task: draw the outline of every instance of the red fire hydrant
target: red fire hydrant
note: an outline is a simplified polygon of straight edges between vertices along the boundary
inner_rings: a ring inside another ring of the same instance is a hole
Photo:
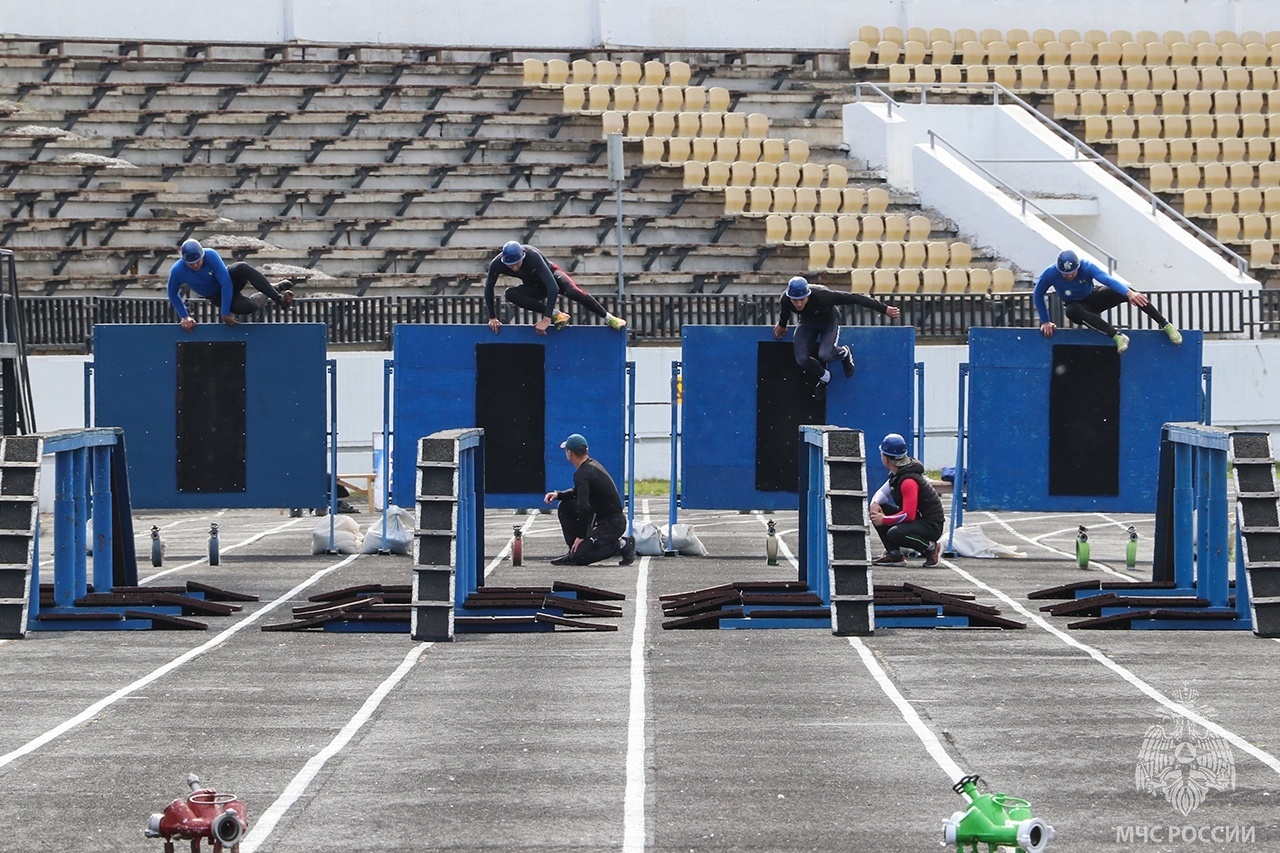
[[[213,853],[221,853],[225,850],[238,851],[240,841],[248,827],[246,806],[232,794],[219,793],[212,789],[201,788],[199,777],[190,773],[186,779],[193,792],[185,798],[175,799],[160,813],[152,814],[144,835],[149,838],[165,838],[164,853],[175,853],[174,839],[190,840],[192,853],[199,853],[201,839],[211,840]]]

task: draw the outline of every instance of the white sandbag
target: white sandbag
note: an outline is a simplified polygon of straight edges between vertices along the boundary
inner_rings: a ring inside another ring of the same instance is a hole
[[[993,541],[983,532],[980,525],[962,526],[954,529],[951,539],[951,545],[958,556],[982,558],[1026,558],[1027,554],[1018,550],[1014,547],[1001,544]]]
[[[635,529],[634,535],[636,543],[636,554],[642,556],[662,556],[664,552],[664,538],[661,530],[653,522],[644,522]]]
[[[411,551],[414,528],[414,517],[408,510],[398,506],[390,506],[386,513],[386,550],[394,554],[408,555]],[[384,549],[382,536],[383,530],[383,521],[380,514],[366,529],[360,549],[361,553],[372,554]]]
[[[333,516],[333,549],[340,554],[352,554],[359,553],[361,538],[359,527],[352,517],[345,515]],[[312,553],[317,555],[329,552],[330,517],[324,517],[317,522],[312,532]]]
[[[669,547],[673,550],[677,551],[683,556],[707,556],[708,552],[704,545],[697,536],[692,526],[684,523],[677,523],[672,526],[668,539]]]

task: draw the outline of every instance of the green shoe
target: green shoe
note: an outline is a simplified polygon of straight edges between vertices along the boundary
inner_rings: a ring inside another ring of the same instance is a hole
[[[1128,347],[1130,338],[1122,333],[1118,333],[1114,338],[1118,354],[1122,354]]]
[[[1163,330],[1174,345],[1181,345],[1183,339],[1181,334],[1171,323],[1164,325]]]

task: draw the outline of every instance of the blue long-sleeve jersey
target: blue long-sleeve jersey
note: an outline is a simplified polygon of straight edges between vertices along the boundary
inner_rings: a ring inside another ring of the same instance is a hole
[[[1082,260],[1077,275],[1069,282],[1053,264],[1043,271],[1038,279],[1033,292],[1033,300],[1041,325],[1049,321],[1049,315],[1046,296],[1049,289],[1054,288],[1064,303],[1081,301],[1091,294],[1096,283],[1104,285],[1126,296],[1130,291],[1129,286],[1107,273],[1091,261]]]
[[[231,314],[231,303],[234,292],[226,264],[216,251],[205,248],[201,269],[193,270],[182,259],[174,263],[170,271],[167,289],[168,297],[180,319],[184,319],[189,316],[186,306],[179,294],[180,285],[185,284],[193,291],[201,296],[208,298],[220,297],[221,313],[225,316]]]

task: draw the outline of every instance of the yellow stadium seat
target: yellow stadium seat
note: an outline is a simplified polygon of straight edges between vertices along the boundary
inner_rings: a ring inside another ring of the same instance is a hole
[[[1172,90],[1161,92],[1161,111],[1166,117],[1174,115],[1183,115],[1186,111],[1186,96],[1184,92]]]
[[[770,214],[766,219],[766,243],[773,245],[780,244],[786,241],[788,223],[788,218],[780,214]]]
[[[1038,64],[1041,57],[1041,49],[1039,45],[1032,41],[1025,39],[1016,43],[1016,64],[1021,66]]]
[[[672,137],[666,140],[667,146],[667,162],[670,164],[682,164],[686,161],[692,159],[691,146],[691,140],[684,138],[676,137]]]
[[[882,28],[881,35],[881,39],[900,45],[906,40],[905,34],[901,28],[896,26],[886,26]]]
[[[851,270],[850,279],[850,288],[853,292],[865,294],[870,294],[872,290],[874,280],[872,270]],[[833,267],[838,268],[841,266],[835,263],[833,258]]]
[[[1193,161],[1199,163],[1211,163],[1222,159],[1225,163],[1227,160],[1222,157],[1222,145],[1216,138],[1206,137],[1193,140],[1194,150]],[[1233,140],[1239,142],[1241,140]]]
[[[1173,89],[1176,84],[1176,75],[1173,69],[1166,66],[1151,66],[1147,66],[1150,76],[1150,87],[1153,92],[1164,92]]]
[[[698,136],[700,132],[703,113],[681,111],[675,114],[676,128],[674,135],[688,138],[692,138]]]
[[[1136,130],[1136,119],[1127,115],[1112,115],[1109,122],[1111,139],[1115,141],[1131,139],[1135,136]]]
[[[1117,65],[1098,66],[1099,85],[1100,89],[1110,94],[1117,92],[1124,94],[1128,97],[1128,93],[1124,91],[1127,87],[1125,76],[1125,70]]]
[[[661,91],[658,86],[642,85],[635,88],[637,95],[636,105],[637,109],[644,111],[651,112],[657,111],[661,106]]]
[[[929,49],[930,64],[941,67],[952,63],[956,55],[956,45],[952,42],[948,40],[937,40],[931,42]]]
[[[908,223],[905,216],[898,214],[892,214],[884,217],[884,229],[883,238],[887,241],[891,241],[900,242],[906,239],[908,228]]]
[[[915,239],[907,240],[903,245],[904,251],[903,268],[920,269],[924,268],[927,258],[927,250],[925,242]]]
[[[795,202],[795,189],[790,187],[776,187],[773,191],[772,210],[776,212],[789,214],[794,210]]]
[[[892,242],[886,241],[879,244],[880,252],[880,256],[879,265],[883,268],[897,269],[901,267],[904,257],[904,251],[902,242]]]
[[[867,202],[866,191],[860,187],[846,187],[842,192],[842,199],[841,212],[847,214],[859,214],[865,209]]]
[[[841,208],[842,194],[840,190],[832,188],[824,188],[819,191],[819,205],[818,209],[820,213],[827,214],[834,216],[839,214]]]
[[[945,272],[945,277],[944,292],[951,293],[963,293],[968,289],[969,283],[969,278],[968,271],[963,268],[948,268]]]
[[[1103,66],[1120,66],[1123,53],[1123,44],[1118,42],[1107,40],[1096,45],[1096,60],[1098,65]]]
[[[749,113],[746,118],[746,131],[745,135],[749,137],[762,138],[768,137],[769,127],[769,121],[766,115],[759,113]]]
[[[1231,189],[1224,187],[1219,187],[1208,191],[1199,189],[1199,192],[1207,192],[1209,197],[1209,214],[1215,216],[1235,212],[1235,194]]]
[[[1057,39],[1068,44],[1082,40],[1082,36],[1079,30],[1070,28],[1058,30]]]
[[[1009,90],[1015,90],[1019,87],[1018,68],[1012,65],[1000,65],[992,67],[992,82]]]
[[[1052,91],[1055,95],[1071,86],[1071,69],[1064,65],[1055,65],[1044,68],[1045,78],[1044,82],[1046,88]]]
[[[881,40],[881,35],[880,30],[877,26],[871,25],[864,25],[859,28],[858,38],[869,43],[875,43]]]
[[[1014,288],[1016,281],[1015,275],[1011,269],[998,267],[992,270],[992,274],[991,293],[995,294],[1011,292]]]
[[[1143,152],[1143,164],[1147,166],[1164,163],[1169,160],[1169,142],[1162,138],[1147,138],[1142,140]]]
[[[817,270],[824,270],[829,268],[831,257],[831,244],[827,242],[810,242],[808,245],[808,256],[807,269],[812,271]]]
[[[639,86],[643,77],[643,66],[638,62],[634,60],[624,60],[619,63],[619,82],[624,85]]]
[[[944,241],[929,241],[926,245],[926,267],[940,269],[947,266],[949,259],[949,249],[948,244]]]
[[[854,268],[856,261],[856,250],[855,243],[851,240],[837,240],[833,246],[831,265],[835,268],[840,269]]]
[[[867,198],[866,211],[869,213],[884,213],[888,208],[890,201],[890,196],[887,190],[878,187],[874,187],[866,190],[866,200]]]
[[[1234,186],[1232,179],[1233,173],[1232,168],[1220,163],[1207,163],[1200,166],[1204,188],[1210,189],[1227,186]],[[1252,184],[1252,172],[1250,168],[1249,183]]]
[[[1149,67],[1167,66],[1170,59],[1170,50],[1169,46],[1160,41],[1152,41],[1145,42],[1145,64]]]
[[[799,165],[789,162],[785,162],[777,165],[777,186],[795,187],[800,185],[801,174]]]
[[[756,161],[754,168],[754,174],[753,185],[758,186],[767,186],[772,187],[777,181],[777,168],[775,164],[770,163],[763,161]]]
[[[717,156],[715,140],[704,138],[696,138],[691,141],[691,147],[690,158],[702,162],[710,162],[717,159],[724,159]]]
[[[760,215],[769,213],[772,209],[772,189],[768,187],[754,186],[748,188],[749,209],[748,215]]]
[[[1202,189],[1188,189],[1182,196],[1183,206],[1183,215],[1189,218],[1194,218],[1206,215],[1206,209],[1208,202],[1208,196]]]
[[[1195,58],[1195,47],[1191,44],[1182,40],[1181,42],[1175,42],[1169,45],[1170,53],[1170,65],[1174,68],[1193,65]]]
[[[593,84],[588,89],[587,109],[591,112],[603,112],[609,109],[612,105],[612,87],[601,84]]]
[[[815,213],[817,208],[817,190],[812,187],[805,187],[803,186],[796,189],[796,193],[795,212],[807,214],[811,215]]]
[[[1254,165],[1246,162],[1230,163],[1227,167],[1229,175],[1228,180],[1229,184],[1234,190],[1253,186],[1256,178]],[[1215,165],[1220,166],[1224,164],[1209,164],[1205,169]]]
[[[812,230],[812,222],[811,217],[800,215],[793,215],[789,217],[789,234],[787,242],[792,243],[803,243],[809,241]]]
[[[607,136],[613,133],[623,133],[625,129],[625,117],[623,113],[618,111],[607,111],[602,115],[603,135]]]
[[[736,216],[745,215],[748,196],[747,189],[742,187],[735,187],[731,186],[725,188],[725,209],[724,211],[726,216]]]
[[[974,40],[961,43],[960,58],[960,64],[968,66],[982,65],[986,59],[986,48],[981,42]]]
[[[1179,191],[1200,186],[1202,175],[1201,169],[1198,165],[1191,163],[1183,163],[1173,166],[1176,179],[1176,186]],[[1204,189],[1209,190],[1225,185],[1226,172],[1224,167],[1221,177],[1223,182],[1216,184],[1204,183]]]
[[[927,49],[926,44],[922,41],[909,39],[902,45],[901,62],[908,66],[915,66],[924,63],[927,56]]]
[[[744,138],[740,139],[723,138],[716,140],[717,145],[722,141],[728,144],[736,145],[738,153],[736,159],[754,163],[760,161],[762,155],[761,140]]]
[[[786,146],[783,140],[775,138],[760,139],[761,153],[761,157],[764,161],[777,164],[786,161]]]
[[[570,79],[572,83],[586,86],[594,83],[595,65],[591,61],[584,59],[575,59],[571,64],[571,75]]]
[[[932,231],[932,222],[927,216],[920,214],[915,214],[910,217],[908,221],[907,240],[914,241],[920,241],[927,240]]]
[[[723,188],[729,185],[731,170],[730,164],[719,161],[714,161],[706,165],[706,181],[705,186],[708,188]]]
[[[844,165],[837,163],[829,163],[826,168],[826,187],[839,189],[845,187],[848,182],[848,169]]]
[[[887,39],[884,39],[876,45],[875,53],[877,66],[888,67],[898,63],[901,56],[901,44],[892,41]]]
[[[1094,46],[1083,40],[1077,40],[1069,43],[1069,58],[1070,64],[1077,67],[1091,65],[1095,59],[1096,50]]]
[[[844,241],[852,241],[858,239],[860,231],[861,218],[859,214],[843,213],[837,217],[837,239]],[[1280,193],[1277,193],[1277,211],[1280,212]]]
[[[883,239],[884,231],[884,221],[883,216],[876,214],[865,214],[860,219],[860,238],[864,241],[879,241]]]
[[[1121,43],[1121,55],[1119,60],[1119,64],[1128,67],[1140,66],[1144,64],[1146,54],[1145,45],[1135,40],[1130,40],[1125,42]]]
[[[1275,255],[1275,245],[1269,240],[1254,240],[1249,245],[1249,261],[1251,266],[1256,267],[1267,267],[1272,265]]]
[[[851,68],[860,68],[871,64],[871,58],[874,42],[869,42],[862,40],[857,40],[850,43],[849,48],[849,64]]]
[[[1066,65],[1070,54],[1068,44],[1058,41],[1056,37],[1046,42],[1042,43],[1042,59],[1044,66],[1057,65]]]
[[[1075,92],[1059,89],[1053,92],[1053,117],[1058,121],[1076,117],[1078,113],[1078,99]]]
[[[1083,91],[1079,93],[1079,108],[1081,116],[1096,115],[1104,114],[1105,100],[1102,93],[1094,91]]]
[[[984,294],[989,292],[992,282],[992,271],[984,267],[976,267],[968,270],[969,284],[969,292],[976,294]]]
[[[724,136],[732,138],[740,138],[745,136],[746,124],[746,116],[740,113],[726,112],[723,115],[723,128],[722,132]]]
[[[911,66],[901,63],[894,63],[888,67],[888,83],[892,85],[906,85],[912,82],[911,77]]]
[[[882,298],[893,293],[899,285],[897,271],[890,269],[874,269],[873,274],[873,295]],[[861,256],[859,257],[858,266],[862,266]]]
[[[921,291],[920,269],[900,269],[896,271],[885,270],[886,276],[885,286],[882,292],[875,294],[882,297],[890,295],[895,291],[900,294],[915,294]],[[888,275],[893,275],[894,282],[888,281]]]
[[[975,29],[969,28],[957,28],[953,31],[952,40],[955,44],[959,45],[969,41],[978,41],[978,35]]]
[[[1135,113],[1139,110],[1138,104],[1139,96],[1143,97],[1145,103],[1148,98],[1151,105],[1148,112],[1154,112],[1156,107],[1156,99],[1152,89],[1151,71],[1143,65],[1131,65],[1123,68],[1124,82],[1124,87],[1130,91]]]
[[[669,85],[665,85],[659,88],[660,98],[660,109],[673,112],[679,112],[683,109],[684,101],[684,92],[682,87]]]
[[[875,242],[865,241],[857,241],[856,246],[857,257],[856,262],[857,266],[861,268],[876,268],[879,264],[879,244]]]
[[[922,284],[920,290],[921,293],[930,294],[939,294],[943,292],[945,288],[946,281],[945,270],[938,268],[926,268],[922,273]]]
[[[602,85],[613,86],[616,82],[618,78],[618,66],[615,61],[607,59],[600,59],[595,64],[595,82]]]
[[[1099,77],[1097,69],[1092,66],[1072,66],[1073,84],[1077,90],[1086,91],[1090,91],[1099,88]]]
[[[546,81],[548,85],[557,86],[563,86],[568,82],[570,74],[570,65],[566,60],[560,59],[547,60],[547,76]]]
[[[1241,216],[1241,238],[1246,241],[1251,241],[1255,239],[1266,239],[1268,235],[1269,223],[1267,217],[1260,213],[1251,213]]]
[[[685,162],[683,166],[683,184],[685,188],[700,188],[705,184],[707,169],[707,165],[699,162],[690,160]]]
[[[1122,139],[1117,142],[1116,163],[1122,167],[1131,167],[1138,166],[1142,161],[1142,147],[1140,141],[1133,139]]]
[[[957,267],[967,267],[971,264],[973,256],[972,248],[967,242],[961,241],[955,241],[950,244],[950,249],[949,266],[954,268]]]
[[[690,65],[686,61],[677,60],[671,62],[667,67],[669,78],[669,82],[674,85],[683,87],[689,85],[692,77],[692,70]]]
[[[683,88],[683,97],[684,109],[694,111],[702,111],[707,109],[707,91],[705,87],[701,86],[687,86]]]
[[[666,74],[666,68],[664,63],[658,60],[648,60],[643,64],[644,78],[645,85],[649,85],[657,87],[661,86],[665,82]]]
[[[675,135],[675,124],[676,118],[674,114],[660,111],[652,114],[651,119],[651,133],[656,136],[667,137]]]
[[[1257,174],[1258,186],[1265,191],[1269,188],[1280,187],[1280,163],[1273,161],[1258,163]]]
[[[562,108],[564,112],[579,112],[585,110],[586,100],[586,92],[584,86],[577,84],[566,84],[562,90]]]
[[[835,219],[829,215],[820,214],[813,217],[813,240],[818,241],[835,242],[836,238],[836,226]]]
[[[755,173],[755,164],[744,161],[732,161],[730,164],[730,175],[728,183],[733,186],[740,186],[744,187],[753,185]]]
[[[1018,89],[1024,91],[1039,91],[1045,87],[1045,80],[1044,69],[1038,65],[1026,65],[1019,68]]]
[[[1002,40],[997,40],[986,45],[987,55],[986,65],[993,66],[1008,65],[1012,63],[1014,54],[1013,46],[1006,41]]]
[[[755,162],[757,158],[742,157],[738,140],[723,137],[715,140],[704,140],[712,144],[715,152],[714,159],[730,162],[737,160],[741,160],[749,162]]]
[[[1220,157],[1223,162],[1258,162],[1249,156],[1248,141],[1235,137],[1222,137],[1219,142],[1218,138],[1212,140],[1217,143],[1220,149]],[[1270,152],[1269,145],[1265,156],[1258,159],[1269,159]]]
[[[1149,189],[1155,193],[1172,191],[1174,179],[1173,166],[1161,163],[1151,164],[1148,171],[1149,180]]]
[[[625,85],[617,85],[612,88],[613,104],[613,109],[623,112],[629,112],[635,109],[637,102],[637,94],[635,86]]]
[[[786,159],[790,162],[802,164],[808,162],[810,154],[810,149],[808,143],[802,139],[794,138],[787,141],[786,146]]]
[[[642,141],[642,164],[648,166],[662,164],[666,159],[666,148],[664,140],[654,137],[645,137]],[[696,177],[699,187],[705,179],[705,169],[700,172],[692,171],[686,168],[685,173],[685,185],[690,186],[691,177]]]
[[[1201,68],[1212,67],[1217,67],[1221,56],[1221,50],[1218,45],[1207,41],[1203,41],[1194,44],[1194,63]]]
[[[800,186],[814,188],[821,187],[825,179],[825,166],[815,163],[804,163],[801,168]]]
[[[1280,214],[1280,184],[1273,186],[1268,186],[1263,188],[1263,212],[1269,215]],[[1274,236],[1280,237],[1280,234]]]
[[[545,79],[546,71],[546,65],[542,60],[535,58],[526,58],[522,64],[523,76],[522,81],[525,86],[537,86],[542,85]]]

